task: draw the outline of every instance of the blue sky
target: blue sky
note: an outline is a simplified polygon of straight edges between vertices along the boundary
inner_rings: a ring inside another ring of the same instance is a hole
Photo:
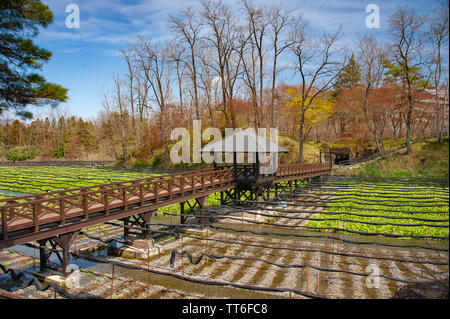
[[[102,92],[112,85],[112,72],[123,72],[126,67],[119,54],[119,49],[127,47],[127,43],[135,41],[138,36],[151,37],[155,39],[164,39],[170,37],[168,26],[168,15],[177,13],[179,9],[191,6],[200,7],[199,1],[187,0],[168,0],[162,1],[146,0],[43,0],[52,10],[55,20],[53,24],[41,32],[36,40],[37,44],[53,52],[53,57],[43,68],[43,75],[50,81],[58,83],[69,89],[69,100],[64,107],[69,109],[70,114],[87,118],[92,118],[101,110]],[[371,0],[367,1],[355,0],[283,0],[284,5],[302,13],[313,29],[320,32],[324,30],[331,31],[342,25],[344,36],[343,41],[349,43],[356,38],[357,33],[371,32],[382,38],[389,36],[386,32],[389,16],[396,11],[397,6],[407,5],[415,8],[419,14],[430,14],[432,9],[437,5],[438,0],[423,0],[407,1],[401,0],[383,1]],[[368,29],[365,25],[366,14],[365,9],[369,3],[377,4],[380,9],[380,29]],[[70,29],[66,27],[65,22],[68,15],[65,11],[67,4],[77,4],[80,9],[80,29]],[[254,0],[254,4],[271,5],[276,0]],[[237,10],[238,2],[234,0],[224,1]]]

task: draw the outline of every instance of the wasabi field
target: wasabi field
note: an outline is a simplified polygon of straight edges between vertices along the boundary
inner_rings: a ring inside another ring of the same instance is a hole
[[[270,192],[271,200],[265,203],[259,200],[242,205],[220,204],[219,193],[208,197],[205,213],[210,219],[202,233],[195,233],[196,218],[189,218],[186,226],[195,228],[188,229],[179,224],[180,205],[176,204],[159,209],[154,223],[152,236],[159,253],[142,259],[110,255],[107,243],[123,241],[123,223],[119,221],[84,229],[71,248],[74,263],[80,266],[85,284],[81,288],[66,290],[72,294],[89,293],[104,298],[223,298],[232,294],[240,298],[389,298],[408,283],[440,279],[448,277],[448,234],[449,229],[448,184],[437,180],[360,180],[338,176],[324,179],[313,179],[289,191]],[[62,190],[118,181],[122,181],[159,175],[146,172],[132,172],[109,168],[67,167],[17,167],[1,167],[0,188],[4,199],[27,194]],[[3,266],[28,271],[37,267],[36,250],[14,248],[2,253]],[[51,290],[41,291],[33,286],[18,288],[17,293],[35,298],[54,298]],[[376,289],[367,284],[367,275],[374,266],[382,273]],[[0,275],[0,286],[8,283],[7,275]],[[116,277],[114,285],[109,282],[112,271]],[[197,216],[198,211],[193,209],[191,217]],[[17,265],[17,258],[23,261]]]

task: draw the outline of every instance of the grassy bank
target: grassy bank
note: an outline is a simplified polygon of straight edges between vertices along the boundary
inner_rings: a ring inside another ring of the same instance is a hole
[[[406,178],[449,179],[449,140],[447,136],[440,145],[434,140],[424,142],[420,142],[412,145],[413,152],[408,156],[403,152],[394,154],[388,158],[375,160],[371,162],[348,167],[335,169],[335,174],[342,175],[352,175],[376,178],[395,178],[399,177]]]

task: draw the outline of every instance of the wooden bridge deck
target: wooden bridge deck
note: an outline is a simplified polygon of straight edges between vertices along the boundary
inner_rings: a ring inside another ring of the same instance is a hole
[[[215,170],[211,168],[201,170],[121,182],[97,185],[61,191],[23,196],[0,200],[1,220],[0,249],[5,248],[70,232],[94,225],[154,210],[169,205],[207,196],[211,194],[231,189],[236,187],[232,169],[225,169]],[[330,174],[332,169],[330,164],[307,163],[279,165],[274,183],[323,175]]]

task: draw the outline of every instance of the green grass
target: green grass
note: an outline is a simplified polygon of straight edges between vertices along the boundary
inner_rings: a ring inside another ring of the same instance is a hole
[[[449,141],[447,136],[440,145],[434,140],[424,142],[420,142],[412,145],[412,154],[408,155],[403,152],[397,153],[385,159],[380,159],[353,167],[347,167],[334,170],[336,174],[353,175],[376,178],[418,178],[441,179],[449,179]]]
[[[345,198],[340,198],[331,202],[325,212],[342,212],[359,214],[364,216],[358,216],[342,214],[318,214],[313,218],[340,219],[377,223],[386,223],[420,225],[428,224],[433,225],[448,225],[449,213],[448,201],[442,198],[448,198],[448,187],[419,187],[411,185],[407,191],[395,190],[395,184],[393,183],[378,190],[374,194],[360,193],[370,191],[359,184],[353,182],[354,187],[339,191],[335,194],[345,195]],[[449,228],[442,227],[382,225],[373,225],[348,221],[330,220],[332,221],[311,221],[306,225],[320,228],[333,227],[369,233],[383,233],[401,235],[428,236],[439,236],[444,237],[449,235]],[[383,217],[369,217],[374,215],[380,215],[394,217],[402,217],[406,219],[394,219]],[[411,218],[416,218],[432,220],[447,220],[443,222],[419,221]],[[379,183],[366,183],[364,185],[379,187]],[[368,209],[393,210],[398,212],[376,211]],[[423,205],[428,207],[417,207],[413,205]],[[432,212],[446,212],[442,214],[436,214]],[[401,183],[401,187],[409,187],[406,185]],[[407,196],[412,198],[402,198]],[[424,213],[414,213],[419,211]]]
[[[292,137],[284,135],[280,135],[278,139],[278,144],[283,147],[288,149],[291,151],[288,153],[280,153],[279,158],[281,163],[294,163],[298,162],[299,148],[298,140],[297,140]],[[319,160],[321,142],[307,141],[303,145],[303,155],[304,161],[309,162],[318,162]]]

